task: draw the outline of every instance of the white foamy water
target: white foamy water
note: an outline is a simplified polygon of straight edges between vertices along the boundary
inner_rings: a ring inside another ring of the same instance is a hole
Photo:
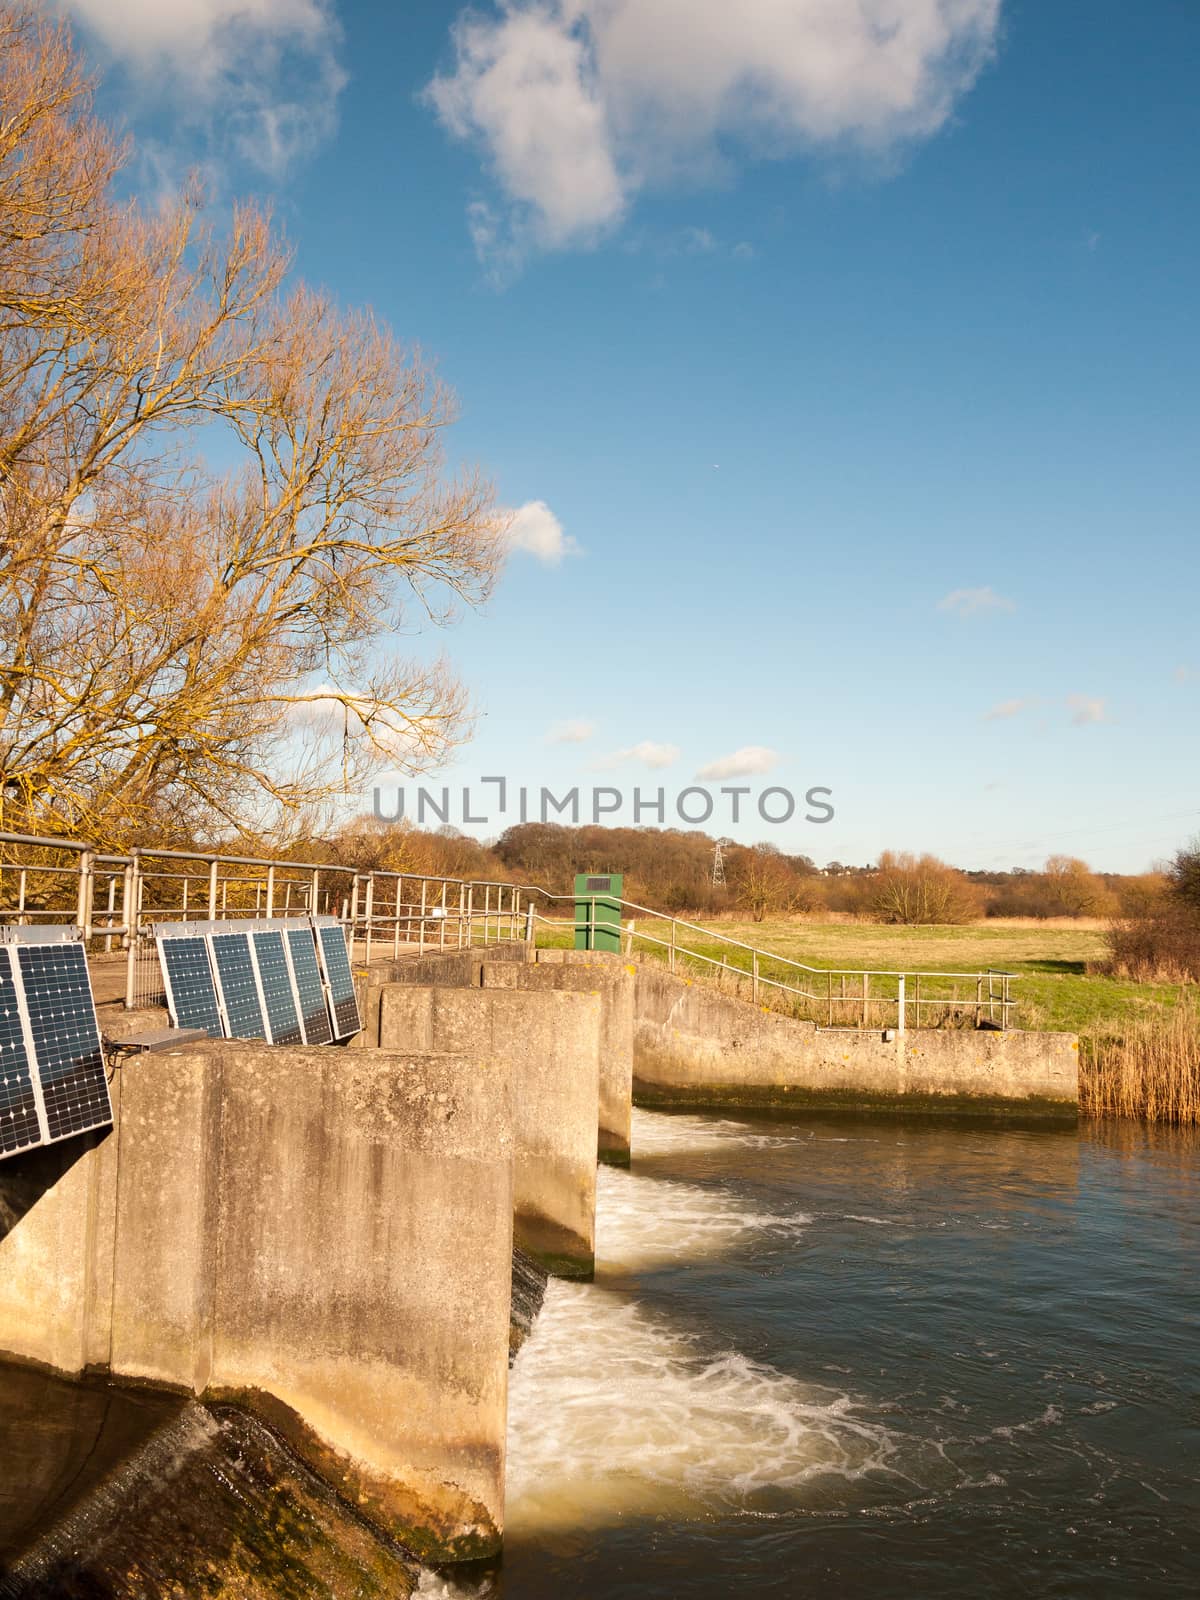
[[[812,1220],[806,1212],[772,1211],[747,1205],[719,1188],[645,1177],[633,1172],[604,1166],[598,1171],[596,1260],[598,1277],[618,1272],[633,1272],[677,1261],[721,1256],[740,1250],[756,1235],[773,1234],[781,1238],[798,1236]]]
[[[507,1517],[510,1530],[601,1525],[628,1515],[662,1512],[687,1518],[781,1502],[828,1473],[850,1478],[888,1465],[894,1442],[886,1429],[857,1419],[852,1398],[826,1387],[806,1385],[733,1349],[715,1350],[664,1315],[604,1285],[664,1264],[730,1256],[762,1236],[798,1237],[812,1221],[806,1213],[762,1208],[721,1188],[639,1175],[636,1155],[746,1142],[746,1129],[737,1123],[639,1113],[634,1126],[635,1170],[600,1169],[597,1201],[597,1283],[589,1285],[552,1282],[531,1339],[522,1348],[510,1378]],[[784,1142],[789,1135],[750,1135],[759,1143]]]
[[[831,1473],[852,1477],[888,1465],[894,1447],[888,1430],[857,1420],[850,1397],[803,1384],[734,1350],[714,1352],[664,1319],[597,1286],[552,1283],[534,1333],[517,1358],[510,1382],[507,1517],[510,1528],[595,1526],[631,1513],[666,1512],[676,1516],[697,1516],[778,1501],[818,1476]]]
[[[796,1136],[790,1131],[770,1132],[750,1131],[745,1124],[732,1120],[680,1113],[649,1112],[635,1107],[633,1111],[631,1141],[635,1156],[667,1153],[707,1151],[730,1147],[742,1150],[794,1145]]]

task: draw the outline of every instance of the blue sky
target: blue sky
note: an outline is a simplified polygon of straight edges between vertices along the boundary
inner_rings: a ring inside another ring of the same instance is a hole
[[[964,866],[1031,865],[1062,849],[1113,870],[1139,870],[1200,828],[1200,580],[1197,575],[1200,216],[1200,9],[1186,1],[874,0],[860,8],[818,0],[510,0],[507,6],[300,0],[70,0],[102,75],[101,102],[139,141],[131,179],[149,200],[199,163],[218,207],[237,193],[269,198],[296,249],[298,273],[377,313],[433,356],[462,403],[450,450],[483,466],[526,534],[487,613],[380,648],[447,649],[480,708],[477,736],[441,787],[499,773],[534,788],[604,785],[677,793],[714,761],[758,770],[726,782],[833,790],[833,822],[709,826],[827,859],[867,862],[885,847],[932,850]],[[485,835],[506,825],[492,800]]]

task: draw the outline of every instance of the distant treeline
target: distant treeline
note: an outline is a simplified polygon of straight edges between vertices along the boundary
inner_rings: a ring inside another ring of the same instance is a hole
[[[724,884],[713,883],[717,839],[691,830],[526,823],[514,826],[486,845],[447,827],[432,833],[403,824],[360,818],[322,839],[309,837],[295,847],[302,853],[319,850],[349,864],[424,874],[536,884],[554,893],[570,894],[576,872],[623,872],[625,898],[656,910],[710,917],[726,914],[761,920],[771,914],[835,912],[895,923],[964,923],[987,917],[1131,919],[1139,917],[1163,892],[1167,879],[1158,873],[1130,876],[1094,872],[1084,861],[1063,855],[1051,856],[1040,870],[1014,868],[1008,871],[959,870],[933,856],[887,851],[872,865],[856,866],[834,861],[820,867],[805,854],[789,854],[770,844],[722,844]]]

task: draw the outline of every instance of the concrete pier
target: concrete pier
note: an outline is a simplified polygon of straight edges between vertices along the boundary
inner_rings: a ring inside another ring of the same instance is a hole
[[[508,988],[456,988],[395,984],[380,991],[380,1036],[382,1049],[465,1050],[487,1056],[502,1049],[512,1065],[513,1187],[514,1229],[517,1242],[558,1276],[589,1277],[594,1270],[596,1169],[601,1021],[600,993],[527,992]]]
[[[598,994],[601,1002],[598,1123],[597,1153],[599,1161],[620,1166],[629,1166],[631,1150],[634,1018],[637,967],[630,963],[546,963],[539,959],[534,965],[511,962],[484,962],[480,979],[485,988],[505,988],[538,993],[556,992]]]
[[[503,988],[542,993],[551,991],[600,994],[601,1022],[597,1156],[603,1162],[623,1166],[629,1165],[632,1100],[634,1019],[637,965],[612,952],[592,952],[556,949],[535,951],[523,943],[505,943],[479,951],[434,955],[394,964],[387,977],[374,980],[366,1001],[370,1022],[367,1037],[376,1044],[379,1039],[379,996],[387,982],[446,987]]]
[[[673,975],[657,963],[645,962],[638,969],[634,1059],[635,1099],[645,1106],[791,1107],[806,1110],[874,1111],[1074,1119],[1078,1108],[1078,1040],[1071,1034],[965,1029],[920,1029],[886,1036],[882,1030],[822,1029]]]
[[[268,1421],[349,1503],[419,1554],[450,1561],[497,1551],[502,1528],[512,1232],[512,1069],[493,1052],[436,1055],[214,1044],[130,1059],[114,1081],[115,1126],[106,1137],[18,1157],[0,1168],[0,1352],[68,1374],[94,1369],[213,1399],[236,1399]]]

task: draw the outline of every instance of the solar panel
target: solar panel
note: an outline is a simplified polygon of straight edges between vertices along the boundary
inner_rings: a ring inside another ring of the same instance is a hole
[[[51,1141],[112,1123],[112,1115],[106,1071],[84,948],[80,942],[18,945],[16,950],[45,1110],[48,1137]]]
[[[334,1033],[336,1038],[349,1037],[362,1029],[344,929],[332,919],[322,920],[314,924],[334,1017]]]
[[[0,946],[0,1155],[9,1155],[43,1142],[45,1136],[40,1122],[34,1085],[12,970],[13,953],[9,947]]]
[[[0,928],[0,1157],[111,1125],[112,1115],[104,1058],[84,949],[74,928]]]
[[[305,1042],[309,1044],[331,1044],[333,1037],[325,992],[317,959],[313,929],[306,923],[300,927],[288,928],[286,936],[286,948],[299,1000]]]
[[[284,948],[283,934],[279,929],[268,927],[252,932],[251,944],[258,971],[260,989],[265,1006],[269,1042],[276,1044],[298,1044],[304,1042],[297,1000]]]
[[[175,933],[158,932],[157,941],[169,1012],[174,1026],[203,1029],[211,1038],[223,1037],[223,1027],[205,938],[199,933]]]
[[[246,932],[213,933],[209,940],[213,955],[219,994],[229,1037],[245,1039],[266,1039],[266,1033],[256,972],[251,955],[249,936]]]
[[[212,1037],[263,1039],[272,1044],[328,1044],[359,1031],[361,1025],[344,933],[334,917],[164,923],[154,928],[172,1020],[178,1027],[200,1027]]]

